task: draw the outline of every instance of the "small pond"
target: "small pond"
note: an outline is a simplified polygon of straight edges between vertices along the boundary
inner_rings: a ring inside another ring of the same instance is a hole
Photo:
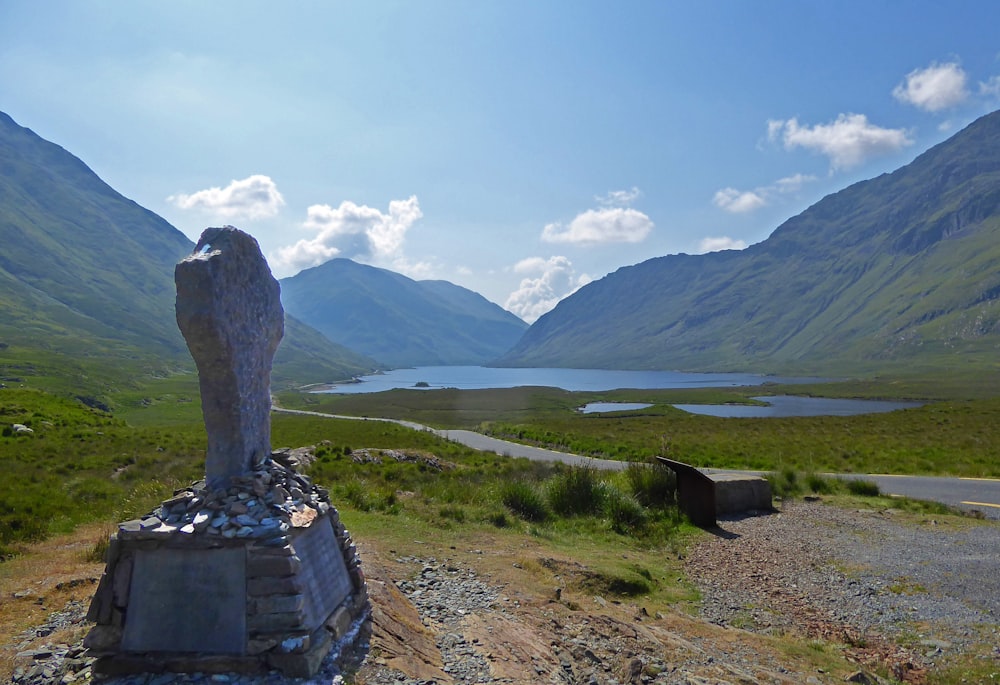
[[[798,417],[807,416],[846,416],[888,412],[922,406],[920,402],[866,400],[791,396],[764,396],[752,398],[762,402],[766,402],[768,406],[758,406],[731,404],[719,405],[675,404],[674,407],[695,414],[729,418],[739,417],[748,418]]]
[[[654,405],[647,403],[606,402],[593,402],[580,407],[578,411],[585,414],[594,413],[624,411],[637,410],[647,408]]]

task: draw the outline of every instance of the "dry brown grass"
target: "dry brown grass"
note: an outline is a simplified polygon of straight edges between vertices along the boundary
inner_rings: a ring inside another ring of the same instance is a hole
[[[32,627],[44,623],[49,613],[63,609],[72,599],[88,602],[103,571],[103,563],[87,560],[95,544],[108,530],[105,524],[96,523],[79,527],[73,533],[24,547],[20,556],[0,564],[0,681],[8,681],[16,665],[15,654],[22,649],[20,635]],[[73,643],[81,637],[86,628],[76,627],[36,639],[37,645],[62,642]]]

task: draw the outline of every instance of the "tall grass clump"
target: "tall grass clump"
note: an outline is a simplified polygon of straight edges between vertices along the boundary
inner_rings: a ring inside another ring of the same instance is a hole
[[[838,483],[832,478],[813,473],[810,473],[805,475],[805,486],[808,491],[817,494],[830,494],[834,492],[838,489]]]
[[[799,474],[793,469],[789,468],[785,468],[778,472],[770,473],[765,476],[769,482],[774,496],[784,498],[791,498],[802,494],[803,490],[803,485],[799,478]]]
[[[560,516],[569,516],[601,513],[603,511],[607,495],[607,489],[594,469],[587,467],[573,467],[555,475],[548,484],[547,493],[548,504],[552,511]]]
[[[635,534],[645,529],[649,519],[648,512],[635,496],[626,493],[612,486],[604,488],[604,513],[612,530],[623,535]]]
[[[875,482],[871,481],[856,479],[848,479],[846,482],[846,488],[852,495],[871,497],[876,497],[880,495],[880,488]]]
[[[632,494],[639,503],[647,508],[661,509],[673,506],[676,500],[676,474],[664,465],[657,463],[650,463],[646,464],[631,462],[624,472]]]
[[[503,483],[500,489],[499,496],[501,503],[519,517],[527,521],[536,522],[544,521],[548,516],[548,510],[544,498],[536,486],[531,483],[518,480]]]

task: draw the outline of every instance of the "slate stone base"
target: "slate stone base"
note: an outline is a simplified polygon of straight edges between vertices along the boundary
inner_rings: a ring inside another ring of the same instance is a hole
[[[222,672],[257,673],[276,668],[292,678],[312,676],[335,643],[341,642],[358,620],[370,615],[364,575],[350,536],[323,491],[295,473],[295,488],[288,488],[289,467],[276,465],[281,472],[279,498],[259,487],[248,495],[236,485],[227,493],[207,493],[196,486],[164,504],[155,524],[145,524],[146,519],[122,523],[109,545],[105,569],[87,617],[96,624],[84,642],[91,656],[99,657],[94,670],[107,674],[178,672]],[[209,517],[214,525],[200,531],[183,523],[185,518],[205,521],[205,507],[221,501]],[[241,511],[256,511],[257,525],[245,514],[227,514],[225,501],[239,502]],[[173,522],[167,510],[178,510],[177,497],[190,511]],[[226,534],[239,528],[252,530],[245,535]]]

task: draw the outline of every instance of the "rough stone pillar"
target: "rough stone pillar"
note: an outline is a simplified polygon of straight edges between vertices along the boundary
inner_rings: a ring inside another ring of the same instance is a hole
[[[272,275],[255,238],[233,227],[206,228],[192,253],[175,267],[177,322],[198,368],[203,412],[208,438],[206,462],[206,480],[209,488],[227,487],[233,478],[249,473],[253,467],[270,456],[270,379],[273,357],[283,334],[283,311],[280,301],[280,287]]]

